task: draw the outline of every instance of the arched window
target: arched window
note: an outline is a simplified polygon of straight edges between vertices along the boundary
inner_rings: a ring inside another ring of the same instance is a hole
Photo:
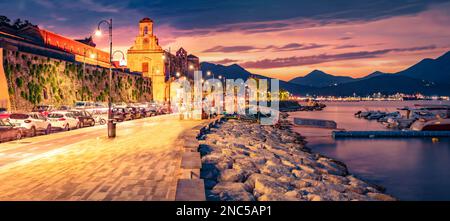
[[[143,34],[146,35],[148,34],[148,26],[146,26],[145,25]]]

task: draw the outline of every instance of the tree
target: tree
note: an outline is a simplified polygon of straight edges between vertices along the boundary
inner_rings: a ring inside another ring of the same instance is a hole
[[[0,25],[5,25],[10,26],[10,24],[11,20],[7,17],[2,15],[0,15]]]

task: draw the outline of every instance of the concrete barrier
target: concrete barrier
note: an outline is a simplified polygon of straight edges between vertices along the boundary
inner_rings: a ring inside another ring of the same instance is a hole
[[[175,200],[178,201],[205,201],[206,199],[205,189],[204,185],[204,181],[201,179],[179,179],[177,183],[177,187]]]
[[[183,147],[183,152],[181,162],[181,173],[180,178],[177,183],[176,198],[177,201],[202,201],[206,200],[205,193],[204,181],[200,177],[200,170],[202,166],[200,153],[198,152],[199,144],[198,138],[209,131],[213,127],[219,123],[221,123],[223,119],[222,117],[217,117],[217,118],[205,121],[206,122],[189,130],[184,132],[180,141],[180,143]]]

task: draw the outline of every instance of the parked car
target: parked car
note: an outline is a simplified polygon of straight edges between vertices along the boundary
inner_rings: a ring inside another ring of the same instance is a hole
[[[57,110],[53,107],[55,106],[49,105],[38,105],[33,108],[32,112],[37,112],[46,117],[49,113],[55,110]]]
[[[72,109],[71,107],[66,105],[63,105],[59,107],[58,110],[59,111],[68,111]]]
[[[18,140],[22,138],[22,134],[23,132],[21,128],[16,127],[8,121],[0,119],[0,143],[3,142],[5,142],[13,140]]]
[[[94,102],[94,107],[92,111],[93,114],[107,114],[109,109],[108,108],[107,104],[102,103],[100,102],[96,102],[95,104]]]
[[[48,115],[48,118],[51,123],[52,127],[53,128],[57,129],[61,129],[65,131],[69,131],[71,129],[75,129],[80,127],[80,123],[78,119],[74,115],[74,114],[70,112],[66,112],[58,111],[57,112],[53,112]]]
[[[144,107],[138,107],[138,109],[141,113],[142,117],[149,117],[153,116],[154,113],[149,110],[148,110]]]
[[[119,121],[119,122],[128,120],[132,120],[133,119],[131,113],[125,108],[115,108],[112,110],[113,114],[113,118],[115,122]]]
[[[129,106],[126,108],[127,110],[131,115],[132,119],[138,119],[142,118],[142,114],[140,110],[136,107]]]
[[[77,109],[83,109],[92,108],[94,107],[94,103],[93,102],[85,101],[77,101],[76,103],[75,101],[74,107]]]
[[[68,112],[72,113],[78,120],[80,125],[78,126],[82,127],[89,126],[94,126],[95,124],[95,120],[92,115],[88,112],[83,110],[72,110]]]
[[[52,126],[50,122],[46,117],[39,113],[38,113],[32,112],[34,113],[14,113],[9,116],[9,122],[15,126],[18,127],[23,128],[33,136],[37,136],[37,132],[44,132],[44,134],[50,134]]]
[[[7,110],[6,108],[0,108],[0,119],[7,119],[10,115],[10,114]]]

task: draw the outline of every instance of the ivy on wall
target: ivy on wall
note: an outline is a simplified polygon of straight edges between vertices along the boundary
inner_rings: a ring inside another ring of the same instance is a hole
[[[56,105],[70,105],[75,101],[80,99],[102,102],[106,102],[108,97],[109,90],[108,83],[108,71],[103,68],[98,68],[87,64],[85,70],[82,63],[74,62],[69,62],[53,59],[46,57],[33,55],[16,51],[5,50],[4,66],[6,77],[8,80],[8,90],[12,98],[22,103],[29,103],[30,107],[44,102],[45,103]],[[139,76],[132,75],[114,72],[113,79],[113,93],[115,102],[127,102],[151,100],[150,80]],[[20,106],[15,109],[21,109]]]

